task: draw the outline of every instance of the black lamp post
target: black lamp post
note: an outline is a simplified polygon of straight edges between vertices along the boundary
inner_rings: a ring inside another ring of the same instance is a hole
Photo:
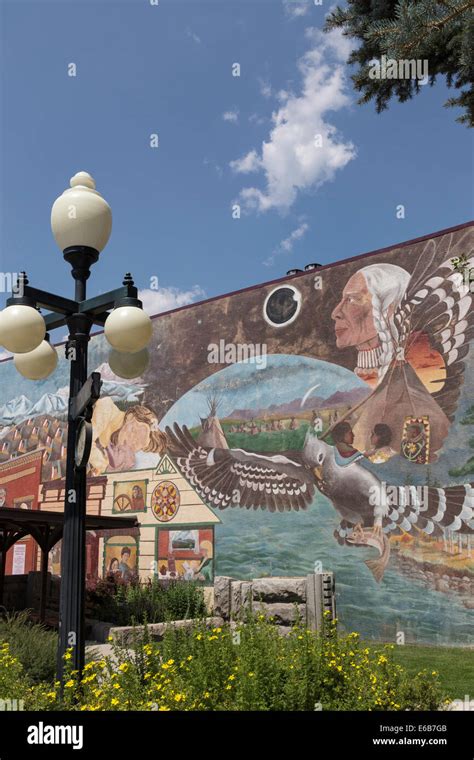
[[[86,299],[86,285],[92,265],[96,262],[110,235],[112,218],[109,206],[96,190],[94,180],[84,171],[71,178],[71,187],[58,198],[53,206],[51,221],[53,232],[67,262],[71,264],[76,296],[72,300],[30,287],[24,272],[20,275],[15,292],[7,301],[7,307],[0,315],[0,343],[14,353],[14,364],[23,376],[35,380],[47,377],[57,364],[56,352],[47,339],[47,331],[67,324],[69,331],[65,354],[70,363],[70,379],[63,537],[62,541],[58,660],[58,679],[63,683],[64,653],[71,647],[73,670],[83,671],[85,646],[84,623],[86,541],[86,468],[92,441],[91,417],[95,401],[99,398],[101,382],[99,372],[87,377],[88,344],[92,325],[105,326],[105,335],[113,349],[108,360],[115,373],[125,377],[140,375],[147,363],[146,347],[151,337],[151,320],[144,312],[131,276],[127,274],[121,287],[96,297]],[[43,318],[39,311],[42,307],[51,310]]]

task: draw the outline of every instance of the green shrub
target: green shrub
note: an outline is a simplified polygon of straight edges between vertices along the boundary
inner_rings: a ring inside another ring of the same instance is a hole
[[[357,633],[338,637],[334,626],[330,626],[326,635],[320,635],[296,625],[286,638],[263,616],[251,617],[235,626],[207,628],[204,621],[194,623],[190,629],[169,629],[160,644],[143,641],[132,651],[115,645],[113,656],[87,663],[81,681],[74,671],[68,673],[62,701],[58,694],[36,693],[37,702],[48,702],[51,709],[97,710],[300,711],[331,710],[439,710],[443,697],[436,674],[423,671],[414,676],[392,661],[391,645],[372,650],[360,641]],[[65,659],[72,661],[69,652]]]
[[[141,583],[118,583],[114,581],[100,581],[94,590],[88,591],[88,603],[92,617],[118,625],[142,624],[146,622],[155,623],[173,620],[201,617],[206,614],[203,588],[196,583],[185,581],[169,581],[165,583],[156,579]]]
[[[28,610],[13,613],[5,613],[0,619],[0,643],[9,642],[9,651],[13,657],[18,659],[32,683],[54,680],[56,666],[57,644],[57,633],[48,629],[44,625],[30,622]]]

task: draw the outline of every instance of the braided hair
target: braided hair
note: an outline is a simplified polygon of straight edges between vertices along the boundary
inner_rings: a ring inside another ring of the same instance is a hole
[[[389,366],[394,354],[394,347],[398,341],[398,332],[393,317],[393,313],[389,316],[389,309],[393,304],[393,312],[398,307],[406,291],[411,275],[403,268],[393,264],[383,263],[369,265],[358,271],[364,276],[372,301],[373,319],[380,343],[381,350],[380,359],[380,365],[378,369],[379,381],[383,378]]]

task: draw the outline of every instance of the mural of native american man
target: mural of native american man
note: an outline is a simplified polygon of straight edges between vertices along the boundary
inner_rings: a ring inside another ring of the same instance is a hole
[[[341,299],[333,312],[337,347],[356,346],[358,350],[356,373],[373,387],[372,393],[358,406],[350,410],[347,415],[352,419],[356,448],[369,449],[374,421],[388,426],[392,432],[391,447],[400,452],[405,420],[424,416],[429,420],[430,436],[430,461],[435,461],[437,452],[442,446],[454,416],[464,372],[464,362],[474,330],[474,312],[472,308],[472,295],[449,257],[433,268],[436,250],[431,241],[411,276],[400,266],[387,263],[369,265],[361,269],[349,279],[344,288]],[[438,371],[425,384],[421,369],[427,355]],[[474,266],[474,257],[467,264]]]

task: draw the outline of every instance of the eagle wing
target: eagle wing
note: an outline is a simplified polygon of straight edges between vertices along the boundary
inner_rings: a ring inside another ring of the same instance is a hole
[[[469,342],[474,335],[474,309],[472,309],[473,295],[470,291],[469,283],[465,284],[462,272],[454,266],[452,259],[448,258],[429,274],[431,264],[436,256],[434,251],[425,256],[421,256],[412,276],[406,293],[394,315],[394,321],[398,334],[396,342],[397,348],[402,350],[405,357],[415,338],[415,334],[420,331],[424,332],[429,338],[432,348],[437,350],[443,357],[446,370],[446,378],[437,382],[442,383],[442,387],[432,395],[449,419],[453,421],[462,384],[466,357],[469,351]],[[474,257],[471,246],[470,254],[466,253],[464,264],[464,270],[474,269]]]
[[[422,498],[415,486],[396,486],[397,492],[396,505],[389,505],[383,520],[383,527],[385,532],[390,535],[399,535],[404,532],[412,532],[414,527],[432,537],[439,537],[444,535],[445,530],[470,535],[474,534],[474,489],[472,485],[466,484],[442,488],[430,487],[423,487]]]
[[[170,453],[183,475],[208,505],[223,509],[237,506],[258,509],[267,509],[272,512],[278,511],[306,509],[312,500],[314,492],[314,479],[311,471],[303,463],[297,452],[290,457],[283,454],[264,455],[238,449],[208,448],[201,445],[194,439],[186,426],[181,427],[175,423],[173,429],[166,427]]]

